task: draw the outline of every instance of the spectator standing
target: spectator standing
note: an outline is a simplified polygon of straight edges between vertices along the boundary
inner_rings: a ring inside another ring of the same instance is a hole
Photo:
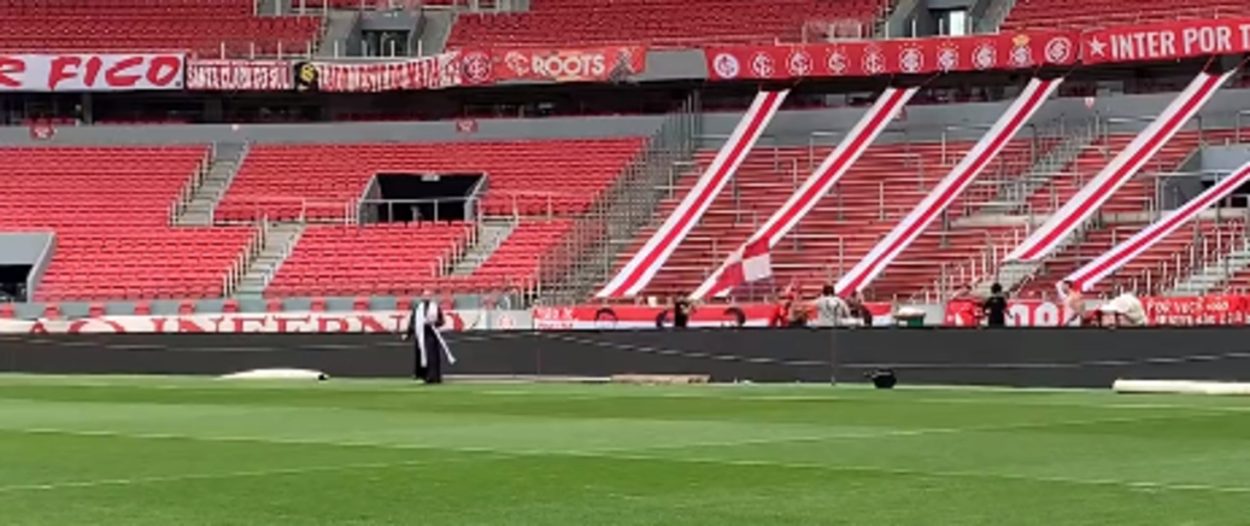
[[[1002,286],[998,283],[994,283],[991,287],[991,296],[985,300],[982,306],[982,310],[986,319],[986,325],[989,327],[1005,327],[1008,307],[1008,302]]]
[[[847,300],[847,303],[851,317],[860,319],[865,327],[871,327],[873,317],[871,312],[863,300],[862,294],[858,291],[853,291]]]
[[[1074,286],[1073,282],[1066,280],[1060,283],[1058,287],[1063,307],[1067,314],[1061,326],[1080,326],[1084,312],[1084,300],[1079,288]]]
[[[821,295],[815,302],[817,315],[816,326],[821,327],[836,327],[842,325],[844,319],[849,318],[849,311],[846,302],[837,296],[833,285],[826,285],[822,288]]]
[[[673,326],[677,329],[684,329],[688,327],[689,319],[693,311],[693,307],[689,299],[683,296],[677,296],[673,303]]]

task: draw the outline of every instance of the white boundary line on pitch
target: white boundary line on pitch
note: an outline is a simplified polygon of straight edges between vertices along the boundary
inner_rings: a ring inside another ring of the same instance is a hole
[[[345,471],[424,466],[468,460],[468,459],[449,459],[346,464],[332,465],[320,465],[301,467],[191,474],[86,480],[80,481],[51,482],[47,483],[0,486],[0,494],[24,491],[40,491],[111,486],[120,486],[144,484],[234,478],[264,477],[279,475],[294,475],[321,472]]]
[[[1250,487],[1183,483],[1172,483],[1110,479],[1095,479],[1007,474],[971,471],[933,471],[872,466],[851,466],[741,459],[686,458],[630,453],[626,451],[645,451],[649,448],[629,450],[597,450],[529,451],[479,447],[441,448],[430,446],[397,446],[388,447],[402,448],[406,447],[454,452],[497,455],[500,459],[513,459],[546,456],[567,456],[583,458],[725,465],[748,467],[763,467],[841,472],[862,472],[933,478],[977,478],[1074,485],[1098,486],[1148,490],[1187,491],[1238,494],[1250,494]],[[0,493],[23,491],[50,490],[244,477],[256,477],[363,469],[379,469],[428,465],[475,459],[442,459],[435,461],[426,460],[317,466],[204,474],[108,479],[26,485],[0,486]],[[100,436],[143,438],[182,439],[197,441],[233,441],[335,445],[329,442],[273,440],[241,437],[218,438],[171,435],[132,435],[108,432],[64,432],[68,434]],[[336,445],[354,445],[345,443]]]

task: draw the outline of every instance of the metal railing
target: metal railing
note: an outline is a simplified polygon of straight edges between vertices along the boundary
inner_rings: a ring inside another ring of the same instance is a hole
[[[179,217],[185,212],[192,201],[196,192],[201,188],[211,166],[214,157],[215,149],[208,149],[197,164],[188,180],[180,189],[176,198],[169,208],[168,225],[175,225]]]
[[[665,185],[674,185],[672,169],[675,163],[689,162],[698,147],[697,140],[702,130],[701,103],[697,93],[692,95],[674,112],[668,116],[658,130],[647,139],[640,152],[625,168],[609,189],[584,213],[575,219],[569,232],[562,241],[540,258],[538,290],[542,302],[571,302],[584,300],[593,288],[607,279],[613,269],[618,251],[630,243],[638,230],[651,222],[658,205],[667,193]]]
[[[272,227],[267,217],[262,217],[252,237],[232,264],[223,280],[223,297],[231,297],[235,294],[255,259],[266,247]]]

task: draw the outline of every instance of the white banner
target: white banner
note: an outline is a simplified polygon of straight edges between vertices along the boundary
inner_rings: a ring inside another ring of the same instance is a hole
[[[766,239],[770,249],[780,242],[832,188],[897,116],[919,89],[915,87],[904,88],[888,87],[872,106],[809,177],[769,219],[710,275],[691,296],[694,300],[712,296],[723,296],[731,290],[733,280],[722,279],[728,269],[736,265],[735,256],[743,253],[746,247],[761,239]]]
[[[361,63],[317,62],[310,63],[316,71],[318,90],[330,92],[381,92],[386,91],[439,89],[462,85],[461,71],[458,52],[449,52],[433,56],[422,57],[408,60]]]
[[[0,55],[0,91],[23,92],[75,92],[161,90],[178,90],[183,88],[185,61],[183,54],[30,54]]]
[[[186,89],[191,90],[220,91],[290,91],[295,89],[291,62],[270,60],[253,61],[249,60],[188,60],[186,68]]]
[[[790,90],[760,92],[709,166],[671,214],[646,243],[599,293],[596,297],[633,297],[648,284],[690,232],[698,223],[747,157],[762,133],[783,103]]]
[[[208,314],[186,315],[109,316],[75,319],[0,320],[0,334],[162,334],[187,333],[396,333],[407,327],[409,311],[371,311],[367,312],[303,312]],[[533,327],[533,314],[529,311],[452,310],[445,312],[448,324],[444,331],[460,331],[529,329]]]
[[[1031,118],[1061,83],[1062,79],[1045,80],[1033,78],[1015,101],[980,140],[932,191],[840,280],[835,287],[839,295],[864,289],[931,225],[972,183],[985,167],[1007,146],[1010,141]]]
[[[1179,208],[1166,213],[1158,220],[1069,275],[1065,280],[1073,282],[1080,290],[1089,291],[1104,278],[1122,267],[1199,215],[1203,211],[1210,207],[1250,181],[1250,163],[1246,163],[1228,176]]]
[[[1210,99],[1238,69],[1234,68],[1220,76],[1202,71],[1165,109],[1154,121],[1141,132],[1092,179],[1022,243],[1006,256],[1005,261],[1040,261],[1057,248],[1142,168]]]

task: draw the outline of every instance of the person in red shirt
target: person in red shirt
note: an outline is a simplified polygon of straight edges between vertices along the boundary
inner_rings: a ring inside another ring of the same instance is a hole
[[[958,289],[948,302],[949,306],[949,310],[955,317],[954,323],[956,326],[971,327],[975,327],[979,326],[981,322],[982,312],[980,301],[972,293],[972,287],[965,285]]]
[[[789,325],[790,314],[793,304],[793,300],[791,296],[787,294],[783,294],[776,302],[772,313],[770,317],[769,326],[775,328],[785,327]]]

